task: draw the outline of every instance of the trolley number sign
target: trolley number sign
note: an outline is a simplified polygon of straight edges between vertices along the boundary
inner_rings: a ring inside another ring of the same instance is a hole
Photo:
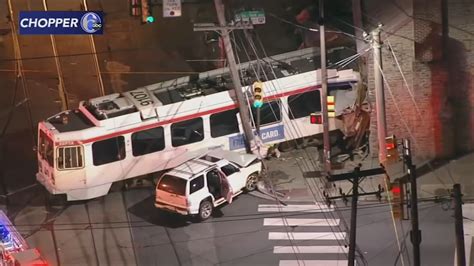
[[[181,0],[163,0],[163,17],[180,17],[182,12],[181,11]]]
[[[131,91],[126,93],[128,97],[138,108],[141,107],[145,107],[151,105],[155,104],[154,103],[153,99],[150,96],[147,90],[145,89],[136,89],[138,90]]]

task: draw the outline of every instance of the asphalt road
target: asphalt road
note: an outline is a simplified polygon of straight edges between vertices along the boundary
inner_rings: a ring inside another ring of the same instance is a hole
[[[149,188],[132,189],[124,192],[113,192],[100,199],[70,204],[52,204],[40,186],[27,191],[21,192],[10,198],[8,213],[27,240],[30,246],[38,248],[51,265],[286,265],[298,265],[295,261],[312,261],[318,265],[346,265],[347,237],[345,225],[349,223],[349,208],[342,206],[337,211],[319,212],[317,206],[306,203],[291,203],[282,209],[273,209],[275,202],[254,197],[250,195],[241,195],[231,204],[217,210],[212,218],[202,223],[197,223],[181,216],[160,212],[153,205],[153,190]],[[358,217],[357,245],[367,264],[359,257],[359,265],[402,265],[400,260],[394,264],[398,254],[391,217],[387,205],[376,202],[360,206]],[[438,203],[423,203],[420,207],[421,228],[423,233],[422,252],[423,265],[451,265],[454,259],[453,254],[454,230],[450,211],[444,211]],[[406,266],[411,255],[404,252],[403,257]],[[404,233],[408,232],[410,225],[404,222]],[[403,236],[402,229],[398,225],[398,233]],[[407,248],[410,253],[411,247],[408,239]],[[341,215],[345,220],[337,221]],[[283,220],[287,226],[281,225]]]

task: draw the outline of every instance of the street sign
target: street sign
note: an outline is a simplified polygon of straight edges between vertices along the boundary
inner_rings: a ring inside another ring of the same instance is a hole
[[[235,14],[234,18],[235,22],[248,23],[250,23],[254,25],[261,24],[265,24],[266,20],[265,18],[265,14],[263,10],[256,10],[252,11],[242,11]]]
[[[163,0],[163,17],[180,17],[182,13],[181,8],[181,0]]]

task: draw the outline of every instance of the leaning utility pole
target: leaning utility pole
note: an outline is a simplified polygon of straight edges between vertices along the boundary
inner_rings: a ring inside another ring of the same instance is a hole
[[[323,151],[324,169],[326,174],[329,175],[331,170],[330,151],[329,123],[328,119],[327,96],[328,89],[327,80],[326,57],[325,35],[324,16],[324,0],[319,0],[319,12],[320,16],[319,20],[320,30],[320,43],[321,71],[321,106],[323,122],[323,141],[324,153]]]
[[[382,71],[382,53],[381,49],[382,47],[380,35],[381,35],[381,29],[382,25],[379,24],[378,28],[372,31],[373,43],[374,76],[376,103],[377,127],[377,133],[379,148],[379,160],[381,163],[385,163],[386,157],[386,145],[385,141],[386,135],[386,125],[385,106],[384,87]]]
[[[370,176],[374,175],[385,174],[385,169],[381,167],[365,170],[360,170],[361,165],[359,164],[352,173],[346,173],[334,175],[330,175],[327,179],[331,182],[337,181],[348,180],[353,183],[352,190],[352,195],[346,195],[340,190],[341,196],[330,197],[325,193],[323,193],[325,197],[328,204],[334,199],[338,199],[342,198],[345,203],[349,200],[346,199],[351,196],[352,197],[351,208],[351,212],[350,235],[349,243],[348,266],[355,266],[356,235],[357,221],[357,204],[359,196],[376,195],[379,200],[381,199],[381,194],[385,190],[379,185],[378,191],[370,192],[359,193],[358,189],[360,183],[364,177]]]
[[[405,164],[407,165],[410,182],[411,194],[410,202],[411,208],[411,217],[412,229],[410,233],[411,240],[413,247],[413,257],[415,266],[420,266],[420,254],[421,232],[419,229],[418,212],[417,183],[416,166],[412,162],[412,157],[410,143],[409,139],[404,139],[403,144],[403,156]]]
[[[460,184],[454,184],[453,189],[453,194],[455,206],[454,207],[455,224],[456,244],[456,258],[457,266],[465,266],[466,264],[465,252],[464,237],[463,223],[462,200],[461,188]]]
[[[234,88],[235,93],[239,107],[241,121],[244,132],[247,151],[251,153],[251,147],[254,142],[254,137],[251,124],[247,102],[242,91],[242,87],[239,76],[231,42],[229,35],[229,29],[253,29],[252,24],[240,26],[227,26],[226,23],[224,9],[224,5],[221,0],[214,0],[217,16],[219,23],[218,27],[212,25],[206,24],[195,25],[194,31],[207,31],[211,30],[220,31],[221,36],[227,59]]]

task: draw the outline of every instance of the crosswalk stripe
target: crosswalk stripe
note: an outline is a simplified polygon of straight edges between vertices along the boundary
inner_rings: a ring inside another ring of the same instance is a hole
[[[280,205],[262,204],[258,206],[258,212],[329,212],[334,210],[334,208],[332,207],[328,207],[325,205],[286,205],[288,206]]]
[[[291,254],[300,253],[347,253],[347,248],[344,248],[340,246],[275,246],[273,252],[278,254],[283,253],[293,253]]]
[[[346,260],[280,260],[279,266],[344,266],[348,265],[348,261]]]
[[[338,226],[340,221],[340,219],[316,219],[296,218],[264,218],[264,226]]]
[[[269,232],[269,239],[272,240],[341,240],[345,239],[345,235],[346,236],[345,232]]]

